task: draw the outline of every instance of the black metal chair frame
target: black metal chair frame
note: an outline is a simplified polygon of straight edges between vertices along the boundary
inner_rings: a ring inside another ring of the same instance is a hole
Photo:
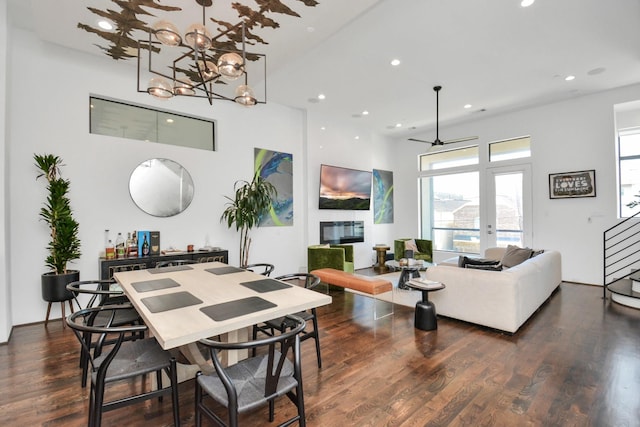
[[[72,282],[65,287],[72,292],[77,305],[82,309],[81,305],[77,299],[79,293],[92,295],[84,308],[91,308],[96,306],[122,304],[128,304],[127,309],[117,313],[111,326],[139,325],[143,324],[143,320],[130,304],[122,291],[110,290],[111,285],[116,284],[115,280],[93,280]],[[82,374],[81,381],[82,387],[86,387],[90,355],[85,350],[85,346],[81,346],[79,366],[82,368]],[[87,333],[83,333],[83,337],[87,348],[96,350],[97,342],[91,342],[91,334]],[[92,321],[97,326],[105,324],[109,319],[99,313]],[[97,353],[93,357],[98,357],[102,348],[106,345],[112,344],[116,341],[112,339],[105,339],[97,349]],[[126,340],[132,340],[144,338],[144,332],[133,333],[126,337]],[[95,289],[87,288],[91,285],[95,285]]]
[[[241,268],[254,272],[254,269],[262,268],[262,271],[256,273],[269,277],[271,273],[272,273],[274,269],[274,265],[273,264],[263,263],[257,263],[253,264],[250,264]]]
[[[316,308],[293,314],[300,317],[307,322],[310,320],[313,326],[313,330],[303,330],[300,338],[301,342],[311,338],[315,339],[316,352],[318,368],[322,367],[319,333]],[[252,336],[254,340],[257,339],[258,331],[272,337],[275,333],[275,329],[282,333],[291,327],[291,323],[284,317],[276,319],[270,320],[261,324],[254,325],[252,329]],[[275,279],[284,281],[305,280],[304,288],[313,289],[320,283],[320,278],[312,274],[306,273],[294,273],[276,277]]]
[[[306,427],[301,366],[300,347],[300,332],[304,330],[306,324],[304,319],[290,315],[286,317],[292,328],[285,333],[257,340],[235,343],[214,341],[210,339],[203,339],[198,342],[209,348],[215,371],[212,375],[219,378],[227,394],[228,425],[217,415],[213,411],[203,404],[203,387],[200,382],[206,375],[199,371],[196,375],[195,406],[195,420],[196,426],[200,427],[203,413],[220,426],[236,427],[238,423],[238,415],[244,411],[239,406],[239,393],[227,372],[228,368],[224,368],[218,355],[220,350],[254,350],[261,347],[268,347],[267,354],[256,356],[260,358],[267,358],[266,378],[264,380],[264,398],[269,407],[269,422],[274,421],[274,402],[276,398],[285,394],[297,406],[297,415],[280,424],[279,427],[287,426],[297,421],[301,427]],[[296,384],[285,390],[281,390],[279,395],[277,389],[285,363],[291,363],[287,356],[292,351],[293,365],[293,374]],[[239,362],[232,367],[240,367],[255,364],[254,357]],[[279,343],[280,353],[276,352],[276,347]]]
[[[143,361],[141,365],[133,360],[129,363],[125,363],[128,372],[116,371],[111,373],[109,368],[114,361],[122,362],[118,357],[118,353],[127,346],[134,346],[139,351],[164,352],[154,338],[148,338],[132,342],[125,342],[128,335],[135,334],[143,334],[147,329],[147,325],[138,325],[115,327],[113,323],[117,312],[129,308],[125,305],[106,305],[79,310],[67,317],[66,323],[74,332],[88,358],[92,368],[88,423],[89,427],[100,427],[103,412],[108,411],[156,397],[161,401],[164,394],[172,394],[174,425],[179,426],[180,422],[179,415],[178,384],[175,358],[166,351],[166,358],[147,367]],[[156,372],[157,389],[135,395],[104,402],[105,384],[145,375]],[[86,334],[92,335],[97,334],[97,349],[101,349],[106,340],[107,334],[111,337],[116,336],[111,347],[104,350],[104,355],[96,356],[96,351],[91,355],[91,347],[86,343],[95,341],[91,338],[86,341]],[[108,313],[108,319],[104,325],[95,326],[94,322],[98,315]],[[170,387],[162,388],[162,371],[166,371],[171,383]]]
[[[190,264],[194,264],[198,263],[198,261],[191,259],[176,259],[172,260],[166,260],[156,263],[155,268],[159,268],[173,266],[185,265]]]

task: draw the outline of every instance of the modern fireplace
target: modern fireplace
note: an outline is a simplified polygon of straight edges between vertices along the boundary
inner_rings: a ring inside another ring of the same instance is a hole
[[[324,244],[328,243],[332,244],[364,242],[364,221],[335,221],[331,222],[320,222],[320,243]]]

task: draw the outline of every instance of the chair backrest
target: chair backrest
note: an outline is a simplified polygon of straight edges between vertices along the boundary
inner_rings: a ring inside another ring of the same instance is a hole
[[[123,290],[119,286],[115,280],[112,279],[108,280],[92,280],[71,282],[66,287],[66,289],[72,292],[79,307],[82,307],[77,300],[78,294],[86,294],[91,295],[91,297],[84,308],[90,308],[96,305],[104,305],[105,303],[112,302],[116,303],[126,301]],[[117,301],[113,299],[117,297]]]
[[[127,335],[136,334],[140,335],[147,330],[147,325],[112,326],[119,311],[132,309],[130,304],[123,304],[119,305],[110,305],[87,308],[79,310],[73,313],[66,318],[66,323],[74,332],[88,358],[93,370],[97,369],[93,359],[101,355],[103,344],[114,344],[108,349],[108,353],[98,367],[100,371],[105,371],[117,353],[121,346],[123,341],[127,339]],[[99,325],[94,325],[94,321],[100,316]],[[95,344],[95,348],[92,353],[91,349]],[[110,335],[107,341],[107,335]]]
[[[270,276],[271,273],[274,269],[274,265],[266,263],[257,263],[253,264],[250,264],[246,266],[242,267],[243,268],[249,271],[255,272],[262,275],[266,276]]]
[[[300,332],[304,330],[306,324],[304,320],[294,315],[285,316],[293,325],[292,329],[277,335],[251,341],[237,342],[222,342],[209,339],[202,339],[198,341],[209,348],[214,367],[227,392],[230,402],[237,402],[237,396],[238,392],[235,388],[232,381],[218,356],[220,350],[246,350],[268,347],[266,355],[262,354],[255,357],[266,358],[265,386],[264,397],[274,395],[286,359],[290,352],[293,358],[294,368],[294,375],[300,382],[301,378]],[[248,358],[238,363],[250,363]]]
[[[319,277],[313,274],[307,273],[291,273],[293,274],[288,274],[277,277],[275,279],[283,281],[291,282],[297,285],[303,285],[307,289],[312,289],[316,287],[321,281]]]
[[[198,261],[190,259],[176,259],[172,260],[167,260],[156,263],[155,268],[160,268],[164,267],[175,266],[198,263]]]

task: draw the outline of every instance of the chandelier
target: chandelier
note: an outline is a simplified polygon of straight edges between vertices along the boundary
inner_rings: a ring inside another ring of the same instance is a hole
[[[138,40],[138,92],[146,92],[159,99],[167,99],[177,96],[207,98],[211,106],[214,99],[232,101],[245,106],[252,106],[258,103],[266,103],[266,55],[246,52],[245,21],[232,26],[214,36],[205,26],[206,7],[213,5],[211,0],[196,0],[202,7],[202,24],[196,23],[190,25],[182,36],[175,24],[167,20],[161,20],[155,23],[149,32],[149,40]],[[249,68],[262,76],[264,96],[258,100],[248,82]],[[143,81],[148,81],[147,87],[140,87]]]

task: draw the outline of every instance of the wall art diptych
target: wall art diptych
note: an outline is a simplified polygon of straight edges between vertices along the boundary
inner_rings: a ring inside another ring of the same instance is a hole
[[[263,178],[275,186],[277,193],[275,200],[272,200],[272,207],[269,213],[260,219],[259,226],[293,226],[293,173],[292,154],[274,151],[258,148],[254,148],[254,169]]]
[[[381,170],[373,169],[373,182],[374,216],[374,223],[377,224],[394,223],[393,187],[393,172]]]

